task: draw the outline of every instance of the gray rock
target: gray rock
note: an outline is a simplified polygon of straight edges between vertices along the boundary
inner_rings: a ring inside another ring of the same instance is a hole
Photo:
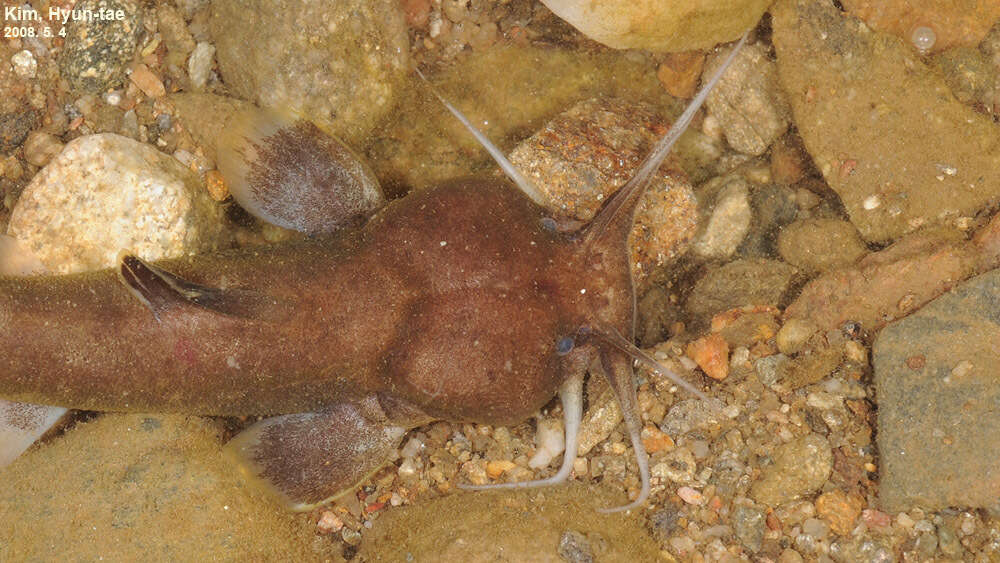
[[[717,268],[712,269],[697,281],[686,303],[687,310],[695,317],[708,318],[719,312],[748,305],[764,305],[777,306],[787,290],[796,272],[796,268],[781,261],[762,259],[747,259],[734,261]]]
[[[991,63],[987,54],[974,47],[960,46],[945,51],[935,55],[934,62],[939,69],[955,97],[965,104],[977,103],[983,104],[992,103],[996,78],[996,70]]]
[[[913,47],[896,37],[871,30],[856,18],[846,16],[829,1],[792,0],[776,3],[772,11],[773,38],[781,83],[791,102],[797,128],[811,157],[831,188],[838,193],[861,236],[868,241],[885,242],[926,225],[972,216],[1000,197],[1000,132],[990,118],[946,94],[948,87],[940,73],[914,55]]]
[[[129,0],[83,0],[74,6],[74,10],[121,10],[125,17],[121,19],[114,18],[106,20],[86,18],[69,22],[63,50],[59,58],[60,71],[78,93],[98,93],[121,84],[125,78],[125,70],[136,51],[138,40],[143,30],[141,13],[136,4]]]
[[[37,122],[37,114],[31,110],[25,110],[4,114],[0,114],[0,152],[11,152],[21,145],[26,139],[29,133]]]
[[[780,376],[783,372],[783,364],[787,364],[790,360],[789,357],[783,354],[775,354],[757,360],[753,363],[758,379],[763,385],[768,386],[774,385],[778,381]]]
[[[750,506],[739,505],[734,508],[732,514],[732,522],[736,536],[744,547],[754,553],[760,550],[763,540],[765,529],[765,521],[766,515],[764,510]]]
[[[409,46],[404,18],[398,3],[349,0],[334,2],[309,2],[302,0],[223,0],[212,3],[211,27],[220,72],[225,83],[234,93],[261,106],[293,110],[356,147],[396,103],[408,71]]]
[[[696,429],[709,429],[720,426],[726,418],[723,412],[725,405],[721,400],[715,399],[704,401],[697,399],[685,399],[671,407],[659,426],[661,430],[675,439],[686,433]]]
[[[738,152],[756,156],[762,155],[774,141],[786,131],[790,122],[791,110],[779,86],[776,65],[768,56],[766,45],[759,43],[745,46],[736,57],[731,67],[723,76],[707,99],[706,104],[709,112],[718,119],[729,145]],[[725,60],[732,49],[726,49],[715,54],[707,60],[702,74],[703,78],[712,76]]]
[[[775,256],[777,252],[777,240],[780,229],[796,219],[799,209],[795,193],[790,187],[772,184],[758,187],[750,193],[750,204],[754,219],[737,252],[743,258],[763,258]]]
[[[1000,341],[1000,270],[994,270],[970,280],[930,303],[917,312],[883,329],[874,343],[873,352],[876,392],[879,399],[878,438],[881,466],[880,499],[886,511],[905,510],[915,505],[933,510],[950,506],[989,507],[1000,498],[1000,435],[995,430],[1000,427],[1000,359],[996,352],[996,343]]]
[[[830,445],[826,438],[813,432],[778,447],[773,455],[774,463],[764,469],[759,480],[751,486],[750,497],[761,503],[774,506],[796,499],[816,491],[825,483],[831,472],[833,464],[833,457]]]
[[[52,272],[65,273],[110,267],[114,264],[120,251],[126,250],[151,260],[211,250],[227,243],[221,208],[211,200],[195,175],[174,159],[144,144],[113,134],[100,134],[81,137],[67,144],[63,151],[33,178],[20,197],[9,222],[8,233],[16,238]]]
[[[937,527],[937,535],[938,543],[943,554],[950,557],[957,557],[962,554],[963,548],[960,540],[957,535],[955,530],[951,523],[945,522]]]
[[[557,552],[561,559],[570,563],[591,563],[595,560],[592,548],[588,539],[582,533],[572,530],[567,530],[561,535]]]

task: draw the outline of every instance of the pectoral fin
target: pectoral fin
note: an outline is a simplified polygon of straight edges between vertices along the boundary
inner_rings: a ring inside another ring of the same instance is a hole
[[[173,308],[193,305],[227,315],[245,318],[254,318],[264,320],[276,320],[287,312],[288,308],[286,304],[259,292],[236,288],[221,289],[209,287],[190,282],[130,254],[124,254],[119,257],[118,274],[128,290],[141,302],[149,308],[159,321],[162,314]]]
[[[375,176],[355,153],[341,141],[326,134],[308,120],[274,111],[250,111],[236,117],[220,142],[218,154],[218,166],[228,183],[233,198],[250,213],[272,224],[310,234],[326,233],[348,226],[361,224],[386,202]]]
[[[321,412],[285,415],[264,419],[236,436],[225,447],[227,455],[234,459],[242,472],[265,490],[279,497],[293,510],[305,511],[326,503],[350,491],[393,458],[401,438],[409,426],[418,420],[391,419],[377,399],[373,396],[358,402],[347,402],[332,406]]]

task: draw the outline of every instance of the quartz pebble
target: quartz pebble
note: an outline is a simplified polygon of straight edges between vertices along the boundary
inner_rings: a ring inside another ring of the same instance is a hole
[[[685,486],[678,488],[677,495],[686,503],[694,505],[698,505],[703,504],[704,498],[701,492],[691,487]]]
[[[14,68],[14,72],[21,78],[30,79],[35,77],[37,70],[37,62],[31,51],[27,50],[23,50],[14,54],[11,58],[11,62]]]
[[[130,76],[133,83],[149,97],[157,98],[165,95],[165,88],[163,82],[144,64],[139,64],[133,70]]]
[[[205,42],[199,42],[192,52],[188,60],[188,72],[192,85],[195,90],[201,90],[206,87],[211,71],[216,48],[211,43]]]
[[[114,134],[83,136],[68,144],[25,188],[11,216],[8,232],[35,254],[50,271],[62,273],[111,267],[123,249],[150,260],[212,250],[225,243],[222,211],[201,188],[198,179],[173,159],[148,146]]]

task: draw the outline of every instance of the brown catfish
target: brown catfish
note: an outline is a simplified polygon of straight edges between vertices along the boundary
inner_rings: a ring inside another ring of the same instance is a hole
[[[559,473],[534,485],[565,481],[575,458],[584,371],[601,365],[617,395],[634,448],[643,484],[639,498],[622,509],[640,505],[649,494],[648,460],[639,438],[640,424],[632,371],[633,358],[655,364],[633,346],[635,302],[627,245],[635,208],[650,178],[730,61],[731,54],[627,185],[610,198],[593,221],[581,228],[564,228],[537,203],[539,192],[449,104],[449,108],[474,131],[517,185],[489,178],[452,181],[389,203],[358,231],[328,235],[322,207],[282,205],[281,181],[273,171],[283,162],[301,163],[331,152],[330,144],[306,123],[271,120],[267,127],[250,127],[237,134],[232,157],[248,165],[233,174],[241,198],[251,199],[261,217],[319,235],[299,242],[149,263],[125,254],[116,269],[54,277],[4,278],[0,285],[0,397],[19,401],[105,411],[155,411],[218,415],[275,414],[249,427],[226,446],[242,467],[297,509],[309,508],[346,492],[387,462],[406,429],[436,419],[510,425],[529,417],[559,392],[566,409],[566,453]],[[300,192],[326,189],[324,174],[305,179],[289,171]]]

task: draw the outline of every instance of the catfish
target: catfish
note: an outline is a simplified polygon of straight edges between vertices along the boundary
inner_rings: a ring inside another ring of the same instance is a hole
[[[640,439],[641,423],[633,377],[633,360],[648,364],[700,398],[705,396],[634,346],[635,298],[628,247],[634,212],[651,178],[745,41],[745,35],[717,72],[706,83],[626,185],[609,198],[590,223],[582,225],[549,215],[543,195],[454,106],[442,101],[492,155],[511,181],[497,178],[460,178],[389,202],[357,230],[338,230],[331,216],[344,214],[343,193],[371,193],[363,164],[345,147],[303,120],[266,112],[246,117],[228,135],[218,160],[236,201],[262,219],[309,234],[308,238],[266,247],[244,248],[150,263],[124,252],[114,269],[59,276],[7,277],[0,279],[0,397],[14,401],[100,411],[167,412],[223,416],[268,415],[234,437],[224,448],[242,471],[297,511],[314,508],[350,491],[391,459],[404,433],[411,428],[440,419],[498,425],[516,424],[538,411],[558,393],[564,409],[565,451],[560,469],[549,479],[472,488],[549,485],[567,480],[575,461],[586,371],[603,372],[617,397],[643,484],[636,500],[611,511],[642,507],[650,493],[649,461]]]

